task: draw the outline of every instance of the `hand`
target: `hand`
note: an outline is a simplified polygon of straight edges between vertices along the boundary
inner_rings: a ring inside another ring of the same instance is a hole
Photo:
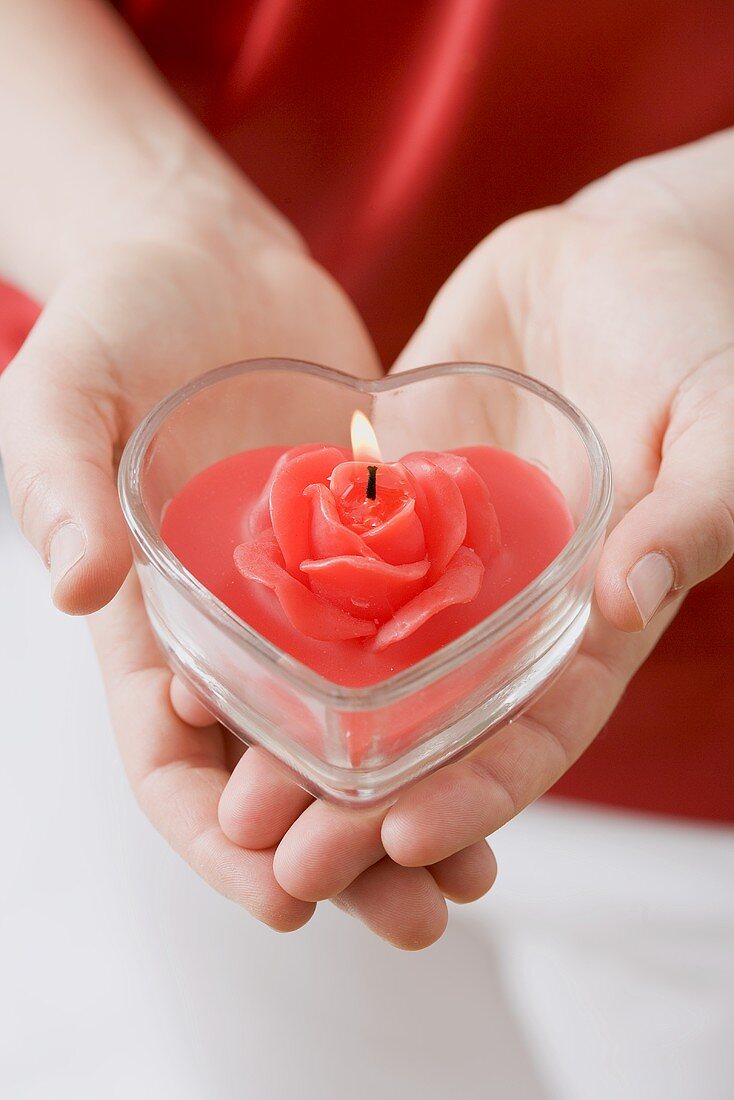
[[[453,895],[443,870],[466,860],[467,880],[461,900],[469,900],[471,881],[478,896],[491,885],[495,867],[481,841],[549,788],[578,757],[602,728],[628,683],[675,614],[686,591],[725,564],[734,548],[734,257],[724,250],[725,236],[707,241],[704,218],[684,201],[688,165],[676,154],[618,172],[560,208],[534,213],[507,224],[482,243],[446,284],[395,369],[448,361],[497,361],[545,380],[576,402],[599,427],[612,456],[617,488],[613,525],[598,571],[595,608],[582,647],[559,682],[524,715],[457,764],[450,765],[408,790],[384,817],[362,822],[289,786],[264,759],[247,754],[233,774],[219,810],[227,834],[253,846],[260,839],[274,844],[289,826],[275,853],[275,877],[291,894],[301,898],[323,898],[386,854],[405,868],[430,865],[448,897]],[[267,807],[257,793],[268,790]],[[268,817],[277,803],[281,817]]]
[[[14,508],[23,529],[50,570],[54,600],[65,611],[84,614],[113,601],[91,621],[118,737],[135,792],[157,826],[207,879],[276,928],[298,927],[314,907],[286,895],[272,875],[272,851],[245,852],[229,843],[216,822],[217,801],[242,747],[216,725],[200,734],[176,717],[169,698],[170,676],[153,644],[134,577],[115,595],[130,567],[130,552],[114,486],[116,460],[132,428],[157,398],[210,367],[240,358],[280,355],[319,361],[367,376],[381,371],[357,313],[330,278],[308,258],[295,233],[210,140],[167,88],[112,8],[95,0],[29,1],[3,11],[0,62],[13,95],[0,102],[0,130],[5,158],[0,180],[0,265],[6,276],[48,305],[20,354],[0,380],[0,444]],[[435,878],[422,870],[398,868],[386,860],[344,892],[339,902],[396,942],[414,947],[436,937],[445,922],[445,904]],[[186,696],[174,681],[172,698],[185,707]]]
[[[289,896],[273,877],[273,850],[246,851],[230,842],[217,825],[217,804],[243,746],[216,724],[200,732],[178,719],[169,700],[171,677],[150,633],[136,580],[131,575],[115,596],[130,567],[129,543],[117,502],[115,464],[129,433],[154,401],[204,370],[235,359],[268,355],[313,359],[367,376],[381,372],[374,351],[348,299],[303,251],[295,235],[280,226],[252,224],[248,213],[215,224],[192,204],[184,231],[171,235],[168,226],[98,253],[64,279],[28,340],[0,382],[0,442],[13,505],[21,527],[50,567],[54,601],[68,613],[89,613],[113,601],[90,619],[119,743],[135,794],[153,822],[203,877],[274,928],[292,929],[307,921],[315,906]],[[436,882],[425,872],[399,868],[387,862],[352,884],[339,900],[383,935],[407,945],[434,935],[436,915],[445,917],[445,904]]]
[[[16,516],[51,571],[54,601],[66,612],[87,613],[114,599],[92,622],[116,729],[135,792],[157,826],[207,879],[277,928],[297,927],[314,908],[286,895],[272,876],[272,853],[240,851],[227,841],[216,821],[217,798],[242,747],[216,725],[200,734],[177,719],[168,697],[171,677],[154,646],[133,576],[116,597],[131,558],[114,485],[114,468],[128,434],[147,409],[162,395],[210,367],[240,358],[281,355],[316,360],[364,375],[380,373],[375,353],[353,308],[333,282],[308,258],[296,234],[209,139],[165,86],[111,7],[92,0],[64,0],[52,5],[30,0],[5,11],[0,46],[3,73],[14,92],[0,108],[0,126],[6,163],[0,177],[0,265],[7,276],[48,305],[18,357],[0,380],[0,443]],[[401,943],[422,941],[445,906],[434,880],[424,872],[401,869],[386,863],[346,893],[341,902]]]
[[[494,831],[549,788],[584,750],[606,722],[635,670],[647,657],[676,612],[687,590],[722,567],[734,552],[734,254],[722,217],[720,232],[710,235],[711,206],[701,209],[696,184],[716,150],[716,141],[630,166],[587,190],[566,206],[525,216],[498,230],[469,257],[444,288],[397,367],[454,359],[502,362],[549,382],[581,407],[600,430],[612,457],[616,491],[612,528],[596,575],[596,608],[580,651],[558,683],[517,722],[499,733],[476,752],[407,792],[385,817],[382,834],[385,850],[404,866],[445,857]]]

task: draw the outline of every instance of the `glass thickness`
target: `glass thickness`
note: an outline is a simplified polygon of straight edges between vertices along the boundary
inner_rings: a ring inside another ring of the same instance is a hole
[[[317,365],[286,360],[259,360],[222,366],[180,389],[158,404],[132,434],[119,465],[119,492],[134,549],[136,565],[151,626],[171,666],[220,721],[246,743],[262,745],[314,794],[356,807],[392,801],[402,787],[476,745],[527,707],[562,669],[580,641],[589,614],[594,574],[611,508],[612,488],[609,460],[601,440],[584,415],[550,387],[504,368],[475,363],[452,363],[418,369],[378,381],[363,381]],[[562,490],[576,525],[574,534],[559,556],[524,590],[465,634],[409,668],[371,687],[349,688],[327,680],[265,639],[204,588],[182,565],[159,536],[166,504],[193,476],[211,464],[240,451],[263,446],[324,442],[348,446],[349,422],[355,408],[367,413],[376,429],[386,462],[414,450],[448,450],[482,444],[500,447],[542,467]]]

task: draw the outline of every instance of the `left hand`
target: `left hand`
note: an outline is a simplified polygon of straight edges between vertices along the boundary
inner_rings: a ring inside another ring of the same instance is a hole
[[[631,677],[652,650],[690,588],[722,567],[734,551],[734,251],[726,233],[708,236],[705,217],[686,198],[686,180],[701,170],[695,159],[710,156],[710,142],[692,149],[632,165],[599,182],[565,206],[527,215],[506,224],[484,241],[449,279],[394,369],[448,361],[497,361],[550,383],[581,407],[601,431],[613,461],[616,491],[613,527],[597,573],[595,609],[581,648],[557,684],[521,717],[462,760],[440,770],[405,792],[384,817],[364,818],[311,799],[279,774],[258,750],[244,754],[220,803],[220,819],[231,840],[252,847],[278,843],[273,866],[277,880],[294,897],[313,900],[332,896],[387,855],[403,867],[430,867],[449,898],[452,884],[441,881],[447,860],[475,861],[476,896],[488,889],[494,873],[478,844],[545,791],[571,766],[605,724]]]

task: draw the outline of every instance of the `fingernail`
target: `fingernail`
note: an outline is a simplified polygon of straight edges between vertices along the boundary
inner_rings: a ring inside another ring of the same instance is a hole
[[[627,576],[627,584],[641,617],[644,627],[648,624],[674,585],[674,572],[671,562],[665,554],[658,552],[653,552],[644,556],[632,567]]]
[[[86,549],[86,538],[81,528],[76,523],[66,523],[56,531],[52,538],[49,550],[49,566],[52,588],[54,590],[63,578],[83,557]]]

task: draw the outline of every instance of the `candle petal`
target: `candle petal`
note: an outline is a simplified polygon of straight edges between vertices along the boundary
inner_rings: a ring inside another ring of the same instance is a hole
[[[408,499],[400,510],[387,519],[384,523],[367,531],[361,536],[367,548],[385,561],[395,565],[402,565],[421,560],[426,556],[426,543],[422,525],[415,511],[415,499]]]
[[[305,560],[300,567],[309,578],[313,592],[352,615],[372,621],[384,622],[420,591],[429,569],[428,560],[396,566],[376,559],[357,556],[341,556],[318,560]]]
[[[403,464],[412,476],[420,492],[416,491],[416,510],[425,535],[427,553],[431,566],[428,576],[430,582],[440,577],[465,539],[467,527],[466,511],[460,490],[445,471],[424,455],[418,454],[403,460]]]
[[[443,575],[430,587],[421,592],[401,608],[393,618],[380,627],[374,641],[374,649],[379,651],[410,636],[436,614],[454,605],[468,603],[476,597],[481,589],[484,573],[484,565],[476,553],[468,547],[461,546],[456,552]]]
[[[475,550],[485,564],[489,563],[501,549],[501,532],[496,512],[487,485],[465,457],[451,453],[416,452],[412,455],[405,456],[409,459],[416,457],[427,459],[444,470],[459,489],[465,506],[467,528],[464,543]]]
[[[316,558],[352,555],[375,557],[361,536],[342,524],[332,492],[323,484],[309,485],[303,493],[311,503],[310,536],[310,558]]]
[[[311,503],[304,494],[307,487],[317,483],[326,484],[335,465],[343,461],[343,452],[335,447],[325,446],[317,450],[304,453],[292,459],[281,468],[274,479],[270,493],[270,516],[273,530],[285,561],[285,567],[292,576],[297,577],[301,562],[310,556],[310,521]]]
[[[273,483],[276,477],[284,467],[295,458],[303,454],[323,449],[323,444],[305,444],[291,448],[283,453],[274,464],[269,477],[257,501],[251,510],[249,522],[250,530],[253,535],[258,535],[271,528],[270,509],[270,495]]]
[[[320,640],[333,641],[367,637],[375,633],[375,622],[356,618],[337,607],[322,600],[284,569],[282,555],[273,534],[266,532],[250,543],[239,545],[234,552],[234,562],[237,569],[245,578],[262,584],[274,591],[286,616],[294,627],[309,637]]]

